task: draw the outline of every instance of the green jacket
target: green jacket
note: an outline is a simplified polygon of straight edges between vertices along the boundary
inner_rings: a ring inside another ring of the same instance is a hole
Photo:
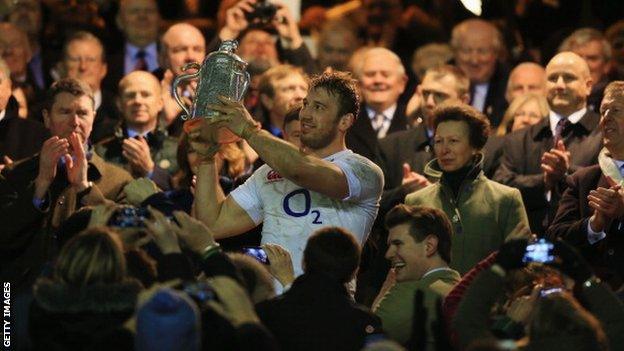
[[[427,312],[427,350],[433,350],[434,344],[433,334],[431,330],[431,322],[437,319],[436,312],[436,304],[439,298],[443,300],[450,291],[460,280],[460,276],[457,271],[450,269],[435,271],[416,281],[400,282],[391,287],[381,299],[377,306],[374,307],[374,313],[381,318],[383,329],[390,338],[404,345],[409,341],[413,327],[414,299],[417,290],[422,290],[424,295],[424,306]]]
[[[444,183],[442,179],[436,183],[408,195],[405,200],[405,204],[431,207],[443,210],[451,221],[454,229],[451,252],[451,267],[459,271],[462,275],[469,271],[473,266],[492,252],[498,249],[508,234],[521,222],[528,226],[527,216],[519,190],[498,183],[490,180],[481,171],[476,177],[461,184],[458,197],[454,198],[453,193],[449,185]],[[435,176],[441,173],[438,167],[437,159],[433,159],[425,168],[425,173]]]

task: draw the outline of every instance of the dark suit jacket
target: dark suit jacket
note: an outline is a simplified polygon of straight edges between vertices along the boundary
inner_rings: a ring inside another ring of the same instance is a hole
[[[505,138],[505,136],[490,135],[482,151],[484,155],[483,165],[483,169],[484,173],[488,178],[492,179],[496,171],[500,165],[501,159],[503,154],[503,150]]]
[[[509,76],[509,68],[498,62],[494,72],[490,80],[485,102],[483,113],[486,114],[490,121],[492,126],[495,127],[499,125],[506,110],[508,105],[505,96],[508,78]],[[474,91],[474,87],[471,83],[470,92],[470,98],[472,102]]]
[[[427,134],[426,128],[422,123],[413,128],[393,133],[379,140],[382,159],[385,166],[384,171],[386,188],[393,188],[400,185],[403,177],[403,164],[408,163],[413,171],[424,175],[424,166],[434,157],[433,152],[432,145]]]
[[[17,103],[12,96],[7,105],[5,117],[0,122],[0,163],[3,163],[3,157],[6,155],[15,161],[32,156],[40,150],[43,143],[49,136],[48,131],[41,123],[33,120],[19,118],[17,114]]]
[[[367,114],[366,109],[366,104],[362,104],[360,108],[359,114],[354,124],[348,131],[346,135],[346,140],[347,148],[371,160],[384,169],[379,143],[375,132],[372,127],[370,119]],[[387,133],[389,135],[394,132],[405,130],[407,127],[407,122],[405,114],[406,105],[399,103],[394,114],[390,127]]]
[[[57,174],[46,195],[50,208],[46,213],[34,207],[33,202],[35,188],[34,181],[37,176],[39,167],[39,154],[19,163],[12,169],[4,169],[0,178],[0,222],[2,226],[0,233],[0,277],[5,281],[14,282],[15,290],[28,287],[39,274],[42,266],[51,256],[53,244],[53,231],[82,205],[95,205],[103,202],[107,199],[114,200],[118,198],[124,187],[132,178],[130,174],[118,167],[107,163],[94,153],[89,162],[88,179],[95,184],[87,193],[79,194],[70,187],[63,167],[58,167]]]
[[[606,231],[606,238],[592,245],[587,238],[587,224],[594,211],[589,207],[587,197],[590,191],[599,187],[610,188],[607,181],[598,165],[594,165],[579,170],[567,179],[568,187],[561,198],[556,216],[548,230],[549,239],[562,238],[577,248],[593,266],[598,276],[609,283],[615,288],[622,284],[624,276],[624,218],[615,219]]]
[[[355,304],[350,298],[343,285],[330,280],[321,274],[304,274],[294,281],[290,290],[274,299],[262,302],[257,305],[257,312],[264,325],[272,332],[283,350],[361,350],[367,336],[380,333],[381,325],[379,318],[364,308]]]
[[[512,133],[507,136],[504,144],[502,162],[494,177],[495,181],[517,188],[521,191],[531,227],[534,232],[542,234],[545,230],[544,220],[552,219],[552,215],[556,212],[556,205],[559,198],[566,186],[564,181],[560,182],[558,189],[552,192],[550,204],[546,200],[546,194],[541,167],[541,158],[544,152],[549,151],[553,146],[553,138],[549,123],[549,118],[545,118],[540,122],[527,128]],[[598,128],[599,115],[588,110],[578,123],[571,125],[563,131],[565,146],[571,154],[571,173],[580,168],[597,163],[597,157],[602,147],[602,135]]]
[[[96,115],[94,121],[92,131],[90,137],[91,142],[95,144],[104,139],[113,135],[115,131],[115,127],[119,124],[120,113],[116,105],[116,95],[110,91],[106,90],[101,90],[102,94],[102,103],[96,111]]]

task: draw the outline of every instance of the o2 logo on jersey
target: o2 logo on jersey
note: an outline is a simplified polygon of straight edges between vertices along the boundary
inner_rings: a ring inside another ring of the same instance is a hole
[[[303,217],[312,214],[313,218],[312,224],[323,224],[320,218],[320,212],[317,210],[311,210],[311,197],[310,192],[306,189],[298,189],[287,194],[284,198],[283,202],[283,206],[284,212],[290,216],[295,217]],[[299,195],[304,197],[304,208],[298,211],[291,208],[290,204],[290,200],[294,197]]]

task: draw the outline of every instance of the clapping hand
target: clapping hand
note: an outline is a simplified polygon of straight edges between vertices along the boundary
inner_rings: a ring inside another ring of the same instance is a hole
[[[612,220],[624,217],[624,191],[620,185],[614,185],[609,188],[598,187],[597,189],[591,190],[587,198],[589,207],[593,209],[594,213],[590,219],[590,228],[596,232],[604,231]]]
[[[150,149],[146,139],[142,135],[137,138],[127,138],[123,140],[122,147],[122,155],[126,158],[129,163],[133,173],[137,174],[142,177],[145,177],[154,170],[155,165],[152,159]]]
[[[559,180],[563,179],[567,173],[570,167],[570,152],[567,151],[562,140],[559,140],[554,148],[542,155],[541,162],[541,168],[543,172],[545,185],[548,190],[552,190]]]

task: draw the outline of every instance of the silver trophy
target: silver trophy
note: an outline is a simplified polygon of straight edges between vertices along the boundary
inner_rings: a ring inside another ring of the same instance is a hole
[[[176,77],[173,82],[173,94],[176,101],[186,114],[180,117],[184,120],[199,118],[215,118],[219,113],[210,109],[207,104],[219,104],[218,96],[222,95],[237,101],[241,101],[250,83],[250,76],[246,69],[247,63],[234,53],[239,46],[236,40],[225,40],[220,46],[218,51],[213,52],[206,56],[202,65],[195,62],[189,63],[183,67],[183,71],[195,69],[195,73],[182,74]],[[178,88],[181,83],[191,79],[198,79],[195,96],[190,111],[182,101],[178,92]],[[222,131],[218,138],[220,142],[228,142],[234,137]]]

